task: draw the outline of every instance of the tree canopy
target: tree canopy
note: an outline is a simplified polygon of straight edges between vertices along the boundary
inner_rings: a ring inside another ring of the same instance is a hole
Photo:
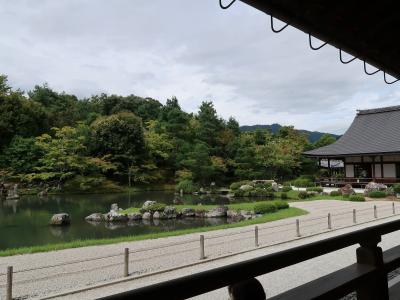
[[[6,76],[2,75],[0,79],[0,168],[23,180],[32,181],[41,180],[60,184],[76,176],[104,176],[124,183],[178,182],[182,180],[191,180],[203,185],[213,182],[222,184],[241,179],[283,179],[297,176],[308,163],[301,155],[304,149],[326,145],[333,142],[331,135],[324,136],[314,144],[309,144],[306,137],[292,127],[283,127],[275,134],[263,129],[252,132],[241,132],[238,122],[232,117],[226,120],[220,117],[212,101],[202,101],[196,113],[185,113],[176,97],[172,97],[163,104],[156,99],[131,95],[126,96],[102,94],[83,99],[64,92],[57,92],[46,84],[34,88],[26,93],[9,86]]]

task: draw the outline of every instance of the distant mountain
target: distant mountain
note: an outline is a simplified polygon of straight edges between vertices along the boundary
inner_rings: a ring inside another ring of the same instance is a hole
[[[250,131],[254,131],[258,129],[267,129],[274,134],[276,134],[282,126],[282,125],[274,123],[275,124],[267,125],[245,125],[240,127],[240,130],[244,132]],[[298,131],[307,135],[310,142],[313,143],[318,140],[321,136],[325,134],[326,133],[316,131],[300,130],[302,129],[298,130]],[[328,133],[337,139],[341,136],[340,135],[336,135],[334,134]]]

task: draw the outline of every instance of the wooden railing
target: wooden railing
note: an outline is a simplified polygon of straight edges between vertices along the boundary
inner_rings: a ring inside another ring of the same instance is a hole
[[[400,219],[334,237],[248,260],[171,280],[102,298],[105,299],[184,299],[196,296],[293,265],[352,245],[359,244],[355,254],[357,259],[356,263],[276,296],[271,299],[305,299],[338,299],[356,290],[358,300],[379,300],[394,299],[400,299],[400,288],[398,284],[388,288],[387,274],[400,267],[400,245],[384,252],[378,245],[381,240],[381,236],[395,231],[400,230]]]
[[[332,177],[321,177],[316,180],[316,184],[318,185],[325,186],[333,186],[338,187],[343,186],[346,184],[350,184],[354,186],[365,187],[369,182],[374,181],[378,183],[382,183],[389,186],[394,184],[400,182],[400,178],[367,178],[345,177],[340,178]]]

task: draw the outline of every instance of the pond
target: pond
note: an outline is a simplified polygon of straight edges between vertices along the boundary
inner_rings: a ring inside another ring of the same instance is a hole
[[[147,222],[143,221],[127,224],[88,223],[83,219],[93,212],[108,212],[112,203],[117,203],[121,208],[136,207],[141,207],[146,200],[151,200],[172,205],[178,197],[172,192],[142,192],[127,194],[108,194],[54,195],[43,198],[35,196],[24,196],[17,200],[0,200],[0,250],[19,247],[65,242],[80,239],[93,239],[140,235],[165,231],[223,224],[229,222],[224,218],[156,220]],[[178,199],[185,204],[221,204],[230,202],[228,198],[212,196],[196,196],[188,195]],[[48,223],[52,215],[61,212],[65,212],[71,215],[72,222],[70,226],[64,227],[50,227]]]

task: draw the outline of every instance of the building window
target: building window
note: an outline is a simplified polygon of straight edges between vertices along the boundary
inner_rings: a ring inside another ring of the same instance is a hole
[[[371,168],[371,164],[355,164],[354,167],[354,174],[356,178],[371,178],[372,176]]]

